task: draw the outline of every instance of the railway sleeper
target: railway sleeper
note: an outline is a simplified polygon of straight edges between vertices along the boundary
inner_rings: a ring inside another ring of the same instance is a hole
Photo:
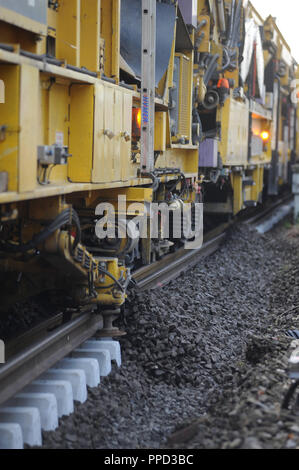
[[[55,431],[59,425],[59,417],[70,415],[74,410],[74,402],[84,403],[87,399],[87,387],[93,388],[100,385],[101,377],[107,376],[111,371],[111,363],[115,363],[117,367],[121,367],[121,352],[119,342],[109,338],[101,339],[92,338],[84,343],[67,357],[61,360],[30,384],[25,387],[22,391],[2,405],[0,409],[0,449],[23,449],[25,444],[36,448],[42,446],[42,431]]]

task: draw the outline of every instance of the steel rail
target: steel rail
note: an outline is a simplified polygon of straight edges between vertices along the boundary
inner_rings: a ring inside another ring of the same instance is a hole
[[[281,198],[277,201],[264,209],[260,212],[251,217],[244,221],[244,223],[250,225],[254,225],[264,219],[270,214],[277,208],[282,205],[288,202],[290,202],[293,196],[289,194],[287,194],[287,195]]]
[[[86,312],[66,323],[62,323],[64,315],[60,314],[51,319],[47,320],[7,345],[8,360],[6,364],[0,366],[0,404],[4,403],[60,360],[69,354],[81,344],[92,336],[103,327],[103,319],[100,314]],[[221,225],[206,234],[204,238],[204,243],[202,247],[196,250],[186,250],[182,248],[172,254],[166,256],[157,262],[136,271],[132,274],[138,290],[147,290],[163,286],[216,251],[225,239],[228,228],[232,226],[234,222]],[[280,205],[284,204],[291,196],[282,198],[260,213],[242,222],[249,224],[254,224],[259,221]]]
[[[6,364],[0,366],[0,405],[13,396],[51,367],[60,360],[70,353],[85,341],[94,335],[97,331],[103,327],[103,320],[101,315],[93,313],[86,313],[81,316],[61,326],[52,332],[48,332],[42,339],[32,344],[16,355],[10,358]]]
[[[177,277],[183,272],[193,266],[213,253],[218,249],[223,241],[224,241],[229,224],[225,224],[225,229],[222,227],[221,233],[216,235],[210,239],[205,241],[201,248],[194,250],[186,250],[183,248],[148,267],[140,269],[133,274],[133,278],[136,283],[136,289],[141,290],[148,290],[157,287],[161,287]]]
[[[253,216],[243,218],[244,216],[237,218],[235,222],[223,224],[206,234],[202,248],[188,251],[183,248],[172,254],[166,256],[161,260],[148,266],[139,269],[132,275],[136,283],[136,288],[140,290],[147,290],[162,286],[174,279],[180,274],[217,250],[224,239],[228,228],[239,222],[251,225],[255,225],[265,218],[280,206],[291,200],[292,196],[288,194]]]

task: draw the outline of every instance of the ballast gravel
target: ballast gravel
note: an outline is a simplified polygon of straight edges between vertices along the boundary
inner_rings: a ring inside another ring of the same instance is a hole
[[[299,448],[299,415],[293,410],[281,411],[281,403],[290,383],[286,370],[293,340],[284,334],[290,329],[299,329],[299,301],[298,297],[299,277],[299,231],[295,229],[288,230],[285,222],[269,234],[260,236],[251,226],[242,223],[229,234],[225,243],[216,253],[163,288],[143,293],[131,293],[123,318],[118,325],[128,333],[121,341],[123,365],[120,369],[114,368],[112,374],[103,380],[99,388],[90,390],[87,403],[77,405],[73,415],[61,419],[59,430],[43,435],[44,448],[151,449],[165,448],[228,449]]]

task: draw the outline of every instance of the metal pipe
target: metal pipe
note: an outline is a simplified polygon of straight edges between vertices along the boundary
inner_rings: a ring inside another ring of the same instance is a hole
[[[233,29],[234,22],[235,6],[235,1],[237,0],[232,0],[231,9],[230,22],[229,27],[229,31],[227,40],[227,44],[230,48],[231,41],[232,39]]]
[[[219,19],[220,30],[221,34],[224,34],[226,30],[226,22],[225,17],[224,4],[223,0],[217,0],[218,15]]]
[[[238,36],[240,33],[240,27],[241,13],[242,1],[240,0],[237,6],[234,20],[233,31],[231,41],[231,47],[235,48],[238,42]]]
[[[219,54],[215,54],[212,58],[205,73],[204,80],[205,85],[207,85],[210,79],[214,72],[217,68],[217,61],[219,58]]]

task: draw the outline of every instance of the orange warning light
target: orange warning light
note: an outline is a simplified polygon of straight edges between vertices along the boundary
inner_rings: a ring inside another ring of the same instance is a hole
[[[141,132],[141,123],[142,115],[141,108],[133,108],[133,117],[132,122],[133,132],[133,136],[138,137],[140,137]]]
[[[269,131],[262,131],[260,135],[263,141],[265,142],[269,141],[270,135]]]
[[[137,122],[139,127],[141,127],[141,117],[142,115],[141,108],[138,108],[137,117]]]

